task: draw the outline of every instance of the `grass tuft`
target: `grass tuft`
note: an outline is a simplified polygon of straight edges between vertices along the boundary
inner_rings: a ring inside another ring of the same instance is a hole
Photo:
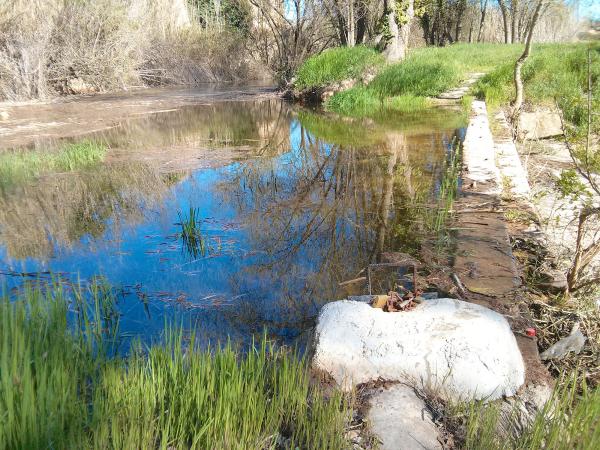
[[[201,231],[200,209],[190,207],[188,215],[184,217],[181,212],[178,212],[179,222],[181,229],[179,234],[183,242],[183,248],[192,258],[205,257],[208,252],[208,248],[206,240]]]
[[[307,59],[297,72],[295,84],[296,88],[301,90],[319,88],[343,80],[360,77],[367,69],[376,67],[382,65],[384,61],[383,56],[374,50],[363,46],[357,46],[355,47],[341,47],[326,50],[320,54]]]
[[[600,390],[583,387],[581,391],[577,388],[577,377],[573,375],[562,379],[546,406],[534,418],[524,417],[522,411],[517,408],[509,412],[501,411],[497,403],[487,404],[480,402],[468,403],[454,408],[452,415],[454,419],[462,417],[462,424],[458,427],[464,440],[461,447],[476,450],[522,449],[533,450],[542,448],[559,450],[600,448]],[[503,426],[499,426],[500,421]]]

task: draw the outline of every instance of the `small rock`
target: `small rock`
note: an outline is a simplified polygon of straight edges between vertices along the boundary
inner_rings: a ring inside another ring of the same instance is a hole
[[[3,121],[7,120],[9,117],[9,113],[5,111],[0,111],[0,120]]]
[[[579,329],[579,323],[576,323],[573,328],[569,336],[561,339],[543,352],[540,356],[542,360],[556,359],[560,359],[569,353],[572,352],[579,354],[583,348],[586,338]]]
[[[519,129],[522,134],[523,139],[528,140],[542,139],[555,136],[559,136],[563,134],[562,124],[560,115],[556,112],[548,111],[538,111],[534,112],[524,112],[519,115]]]
[[[557,293],[566,292],[568,285],[567,276],[563,271],[550,269],[546,271],[541,274],[541,281],[538,283],[540,288],[552,293]]]
[[[418,397],[413,389],[403,384],[398,384],[376,393],[370,399],[371,408],[366,416],[372,431],[381,443],[381,450],[441,449],[442,447],[437,438],[438,432],[431,415],[422,399]]]

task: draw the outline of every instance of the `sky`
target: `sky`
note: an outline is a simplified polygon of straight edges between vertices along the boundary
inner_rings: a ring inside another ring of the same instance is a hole
[[[580,17],[588,17],[593,19],[600,20],[600,0],[581,0],[580,2],[579,9]]]

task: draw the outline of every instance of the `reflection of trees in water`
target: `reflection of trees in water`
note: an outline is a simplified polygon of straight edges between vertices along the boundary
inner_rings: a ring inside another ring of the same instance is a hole
[[[159,175],[157,168],[138,162],[130,162],[126,156],[122,162],[100,166],[96,169],[78,173],[48,175],[34,184],[21,186],[9,192],[0,192],[0,238],[10,258],[20,259],[28,257],[46,258],[51,256],[54,246],[70,247],[84,236],[98,237],[104,234],[109,222],[116,228],[123,222],[135,223],[143,220],[144,205],[158,203],[170,185],[177,180],[177,173]],[[248,145],[265,155],[278,153],[289,146],[289,108],[278,99],[256,102],[228,102],[185,108],[172,112],[156,114],[124,122],[118,127],[89,136],[105,142],[112,148],[145,150],[150,147],[166,148],[175,144],[202,145],[214,147]]]
[[[84,236],[98,237],[105,233],[110,222],[115,231],[123,222],[142,221],[144,208],[157,203],[167,191],[169,184],[176,180],[161,177],[156,171],[145,165],[139,164],[100,165],[97,169],[82,172],[58,174],[42,178],[34,184],[20,186],[10,191],[0,192],[0,238],[9,258],[22,259],[29,257],[44,258],[51,256],[55,246],[70,247]]]
[[[442,134],[412,136],[397,132],[388,132],[381,141],[369,146],[358,146],[329,144],[305,129],[298,123],[292,123],[299,128],[293,141],[298,145],[278,159],[249,160],[239,165],[229,179],[219,187],[226,202],[232,202],[246,221],[253,250],[267,252],[259,263],[249,266],[241,276],[277,290],[272,296],[281,300],[270,313],[267,305],[261,305],[265,316],[278,317],[284,322],[302,320],[316,311],[313,307],[342,295],[337,283],[357,276],[368,263],[377,259],[381,251],[415,249],[421,230],[414,204],[425,202],[430,196],[443,159]],[[391,231],[401,226],[404,231],[401,242]]]

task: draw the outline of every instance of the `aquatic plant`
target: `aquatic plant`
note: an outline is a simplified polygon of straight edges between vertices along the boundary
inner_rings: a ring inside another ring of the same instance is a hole
[[[103,160],[107,151],[106,145],[95,141],[85,140],[80,142],[68,144],[54,150],[21,150],[5,151],[0,153],[0,187],[12,185],[25,182],[46,173],[73,171],[93,166]]]
[[[182,211],[178,211],[179,223],[181,230],[179,234],[183,243],[183,248],[191,257],[196,258],[200,256],[205,257],[208,253],[208,248],[206,240],[202,234],[201,229],[201,225],[200,212],[199,208],[190,207],[188,215],[185,218],[181,212]]]
[[[138,345],[128,357],[114,356],[98,349],[108,348],[106,333],[97,335],[98,319],[93,315],[82,321],[67,319],[79,301],[71,293],[56,287],[48,290],[29,289],[14,299],[1,298],[0,306],[0,448],[17,449],[64,448],[276,448],[284,443],[289,448],[341,448],[345,446],[344,431],[348,418],[348,406],[341,393],[335,392],[326,399],[321,389],[310,382],[307,363],[293,352],[275,348],[264,337],[243,355],[231,345],[199,351],[194,334],[184,337],[180,328],[166,329],[164,343],[145,349]],[[82,314],[105,302],[106,290],[86,292],[92,296],[89,307],[74,309]]]

